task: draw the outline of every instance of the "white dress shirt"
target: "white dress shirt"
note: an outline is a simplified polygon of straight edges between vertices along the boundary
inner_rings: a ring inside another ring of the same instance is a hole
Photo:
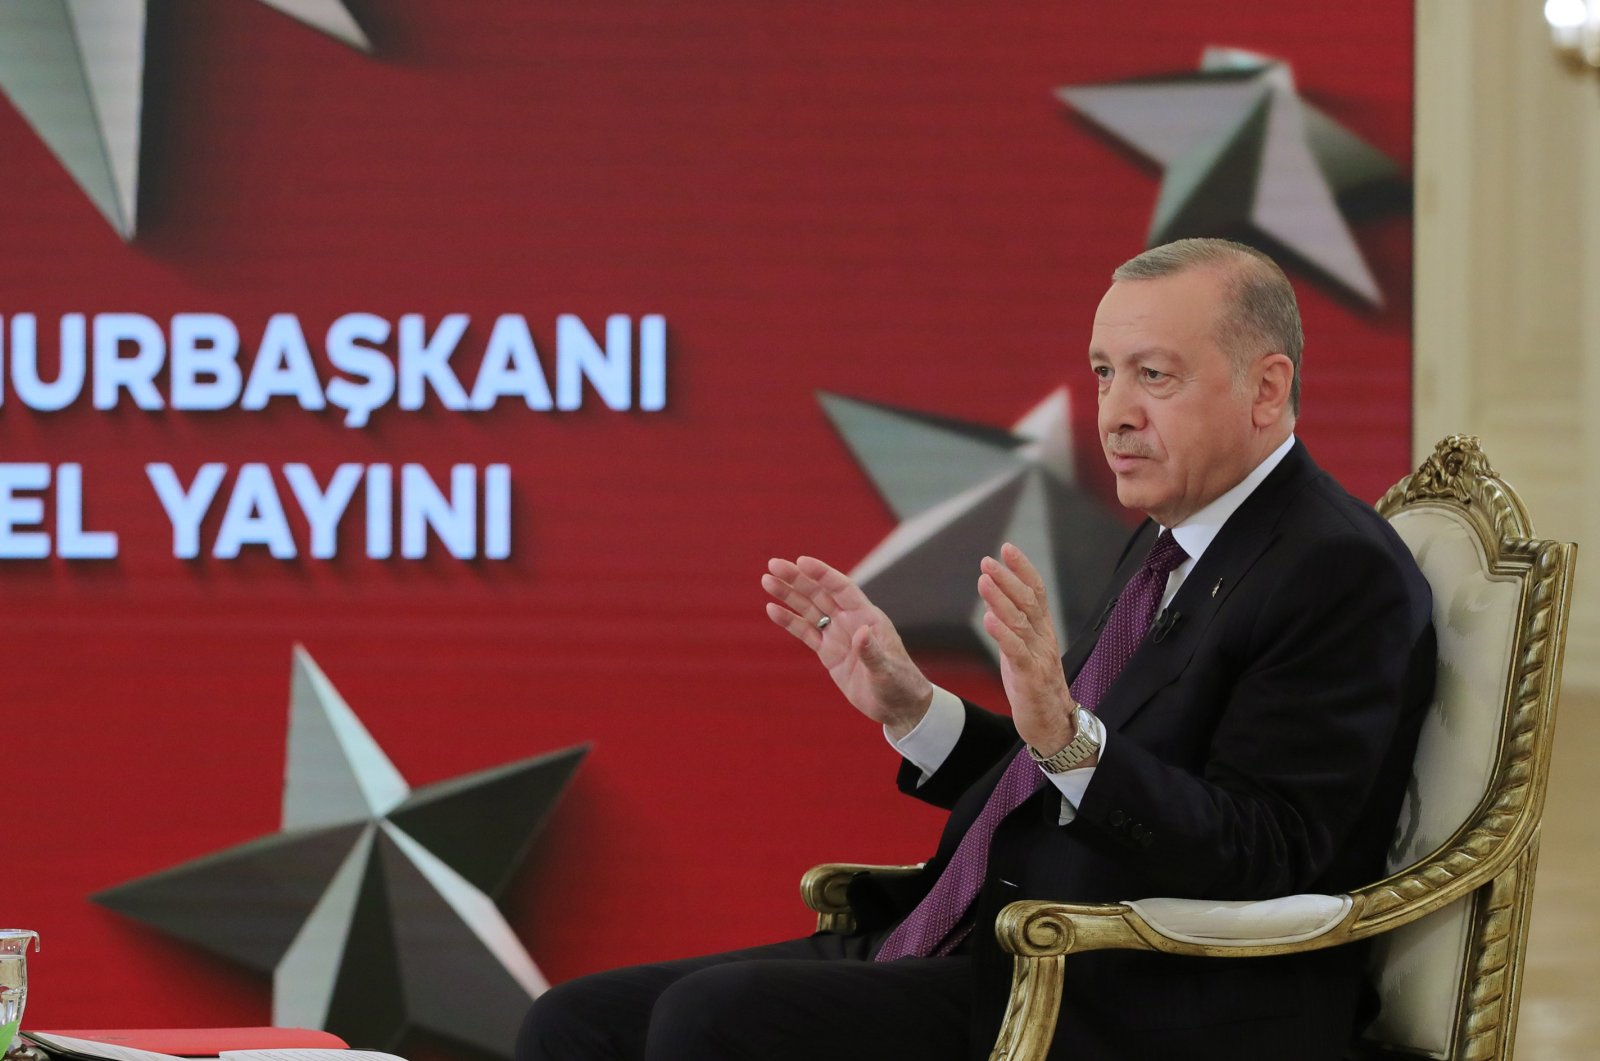
[[[1255,467],[1243,480],[1176,526],[1167,529],[1189,557],[1171,572],[1159,607],[1166,608],[1185,579],[1231,515],[1285,457],[1296,441],[1292,435]],[[965,712],[959,697],[935,685],[930,707],[916,727],[896,742],[885,727],[885,737],[898,753],[922,771],[919,785],[930,777],[952,752],[964,728]],[[1046,777],[1063,795],[1060,824],[1070,823],[1096,769],[1091,765],[1053,774],[1044,771]],[[1102,724],[1091,712],[1091,724],[1097,727],[1102,750],[1110,738]]]

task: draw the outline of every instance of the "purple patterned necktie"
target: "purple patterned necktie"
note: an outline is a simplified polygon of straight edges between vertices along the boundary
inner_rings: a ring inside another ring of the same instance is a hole
[[[949,863],[924,899],[885,940],[876,957],[879,962],[910,956],[924,957],[949,954],[965,936],[967,931],[953,932],[977,896],[986,873],[989,844],[1000,822],[1044,785],[1044,775],[1023,746],[1009,764],[973,824],[967,829]],[[1170,573],[1188,557],[1169,531],[1163,531],[1142,565],[1125,586],[1109,616],[1102,635],[1072,685],[1073,697],[1085,708],[1093,711],[1148,631],[1154,619]]]

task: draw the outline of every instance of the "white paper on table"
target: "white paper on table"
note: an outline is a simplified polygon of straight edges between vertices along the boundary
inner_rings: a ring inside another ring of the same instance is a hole
[[[26,1037],[49,1050],[60,1050],[115,1061],[181,1061],[172,1055],[130,1047],[65,1036],[23,1032]]]
[[[276,1049],[235,1050],[224,1051],[218,1056],[223,1061],[406,1061],[396,1055],[374,1051],[316,1048],[282,1048]],[[31,1033],[24,1034],[48,1050],[58,1050],[113,1061],[189,1061],[169,1054],[66,1036]]]
[[[224,1051],[218,1056],[223,1061],[406,1061],[399,1056],[379,1051],[330,1049],[322,1048],[281,1048],[275,1049],[235,1050]],[[163,1055],[149,1055],[157,1058]]]

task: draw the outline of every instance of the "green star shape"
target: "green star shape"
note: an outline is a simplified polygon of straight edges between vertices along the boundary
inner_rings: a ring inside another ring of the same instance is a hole
[[[326,1028],[355,1045],[394,1050],[409,1029],[420,1029],[494,1055],[510,1057],[523,1013],[548,984],[494,904],[588,750],[573,747],[412,790],[307,653],[295,648],[281,831],[100,892],[92,900],[152,927],[273,977],[273,1025]]]
[[[1341,211],[1339,200],[1354,192],[1396,182],[1401,170],[1389,158],[1300,97],[1287,62],[1246,51],[1209,47],[1198,72],[1057,89],[1058,98],[1140,154],[1163,167],[1164,176],[1147,237],[1147,247],[1186,237],[1262,235],[1350,293],[1374,305],[1382,305],[1382,294]]]

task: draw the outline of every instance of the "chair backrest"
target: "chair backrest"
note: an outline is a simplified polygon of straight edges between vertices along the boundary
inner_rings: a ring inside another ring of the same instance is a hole
[[[1565,636],[1574,545],[1537,540],[1520,499],[1490,468],[1474,437],[1452,436],[1413,474],[1396,485],[1378,505],[1415,556],[1433,591],[1439,662],[1437,691],[1421,731],[1413,775],[1390,853],[1390,880],[1372,890],[1401,904],[1439,894],[1442,907],[1375,940],[1374,975],[1383,1009],[1366,1037],[1369,1048],[1437,1059],[1506,1057],[1513,1046],[1521,969]],[[1464,892],[1457,886],[1469,879],[1480,881]]]

